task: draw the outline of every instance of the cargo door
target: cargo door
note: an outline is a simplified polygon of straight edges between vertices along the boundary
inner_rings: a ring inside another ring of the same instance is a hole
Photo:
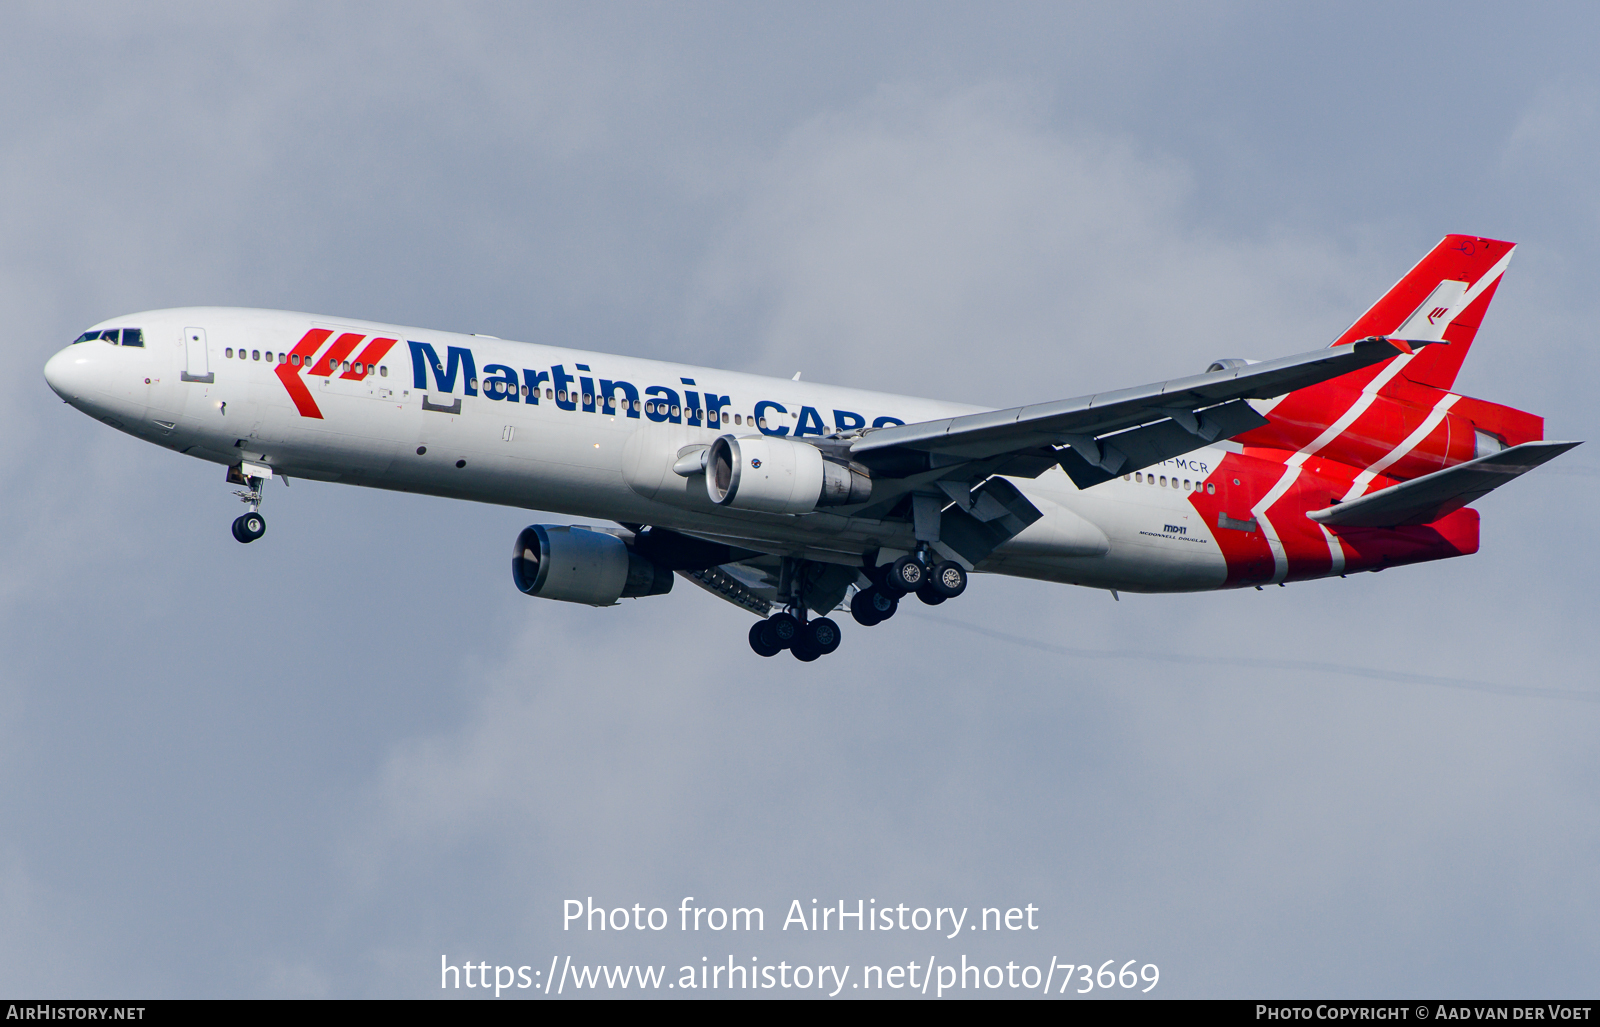
[[[186,366],[180,377],[183,382],[214,383],[214,374],[210,371],[206,330],[199,327],[185,327]]]

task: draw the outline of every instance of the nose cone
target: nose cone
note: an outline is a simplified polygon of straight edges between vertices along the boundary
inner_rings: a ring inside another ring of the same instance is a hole
[[[87,390],[91,376],[90,357],[87,346],[81,345],[64,348],[49,359],[43,369],[47,383],[61,398],[70,403],[82,398]]]

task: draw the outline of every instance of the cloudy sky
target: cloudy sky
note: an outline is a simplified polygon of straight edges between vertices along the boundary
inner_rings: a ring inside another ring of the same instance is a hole
[[[268,493],[269,536],[244,548],[227,531],[239,508],[219,469],[134,441],[60,404],[41,379],[43,361],[90,323],[130,311],[195,303],[280,307],[594,348],[1002,406],[1195,372],[1217,357],[1298,353],[1330,339],[1448,231],[1522,243],[1457,388],[1546,415],[1549,438],[1595,439],[1600,79],[1592,61],[1600,14],[1584,5],[426,4],[13,4],[0,17],[0,297],[8,372],[0,384],[0,992],[18,996],[433,996],[440,963],[654,962],[871,963],[1157,963],[1164,996],[1564,996],[1592,992],[1600,946],[1600,688],[1591,655],[1600,564],[1585,512],[1600,498],[1600,459],[1585,447],[1484,500],[1481,554],[1380,575],[1204,596],[1130,596],[981,578],[957,604],[912,608],[815,665],[751,655],[742,613],[692,589],[603,611],[526,599],[506,580],[505,553],[533,513],[303,482]],[[778,928],[790,901],[1039,908],[1037,932],[806,935]],[[699,905],[764,907],[762,935],[562,931],[563,899],[674,909],[691,894]]]

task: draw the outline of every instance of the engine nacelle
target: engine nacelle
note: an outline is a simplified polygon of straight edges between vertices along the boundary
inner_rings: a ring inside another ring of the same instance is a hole
[[[866,502],[871,496],[871,479],[864,469],[827,459],[817,447],[783,437],[765,436],[736,437],[724,434],[713,442],[707,457],[705,479],[709,498],[715,503],[737,509],[790,514],[807,513],[819,506],[851,505]]]
[[[672,589],[674,573],[633,552],[621,538],[607,533],[569,525],[530,525],[517,536],[512,563],[513,578],[517,588],[527,595],[596,606],[614,605],[620,598],[664,594]]]

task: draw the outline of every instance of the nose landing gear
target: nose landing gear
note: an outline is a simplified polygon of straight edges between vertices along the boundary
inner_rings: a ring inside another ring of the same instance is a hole
[[[258,512],[243,514],[232,522],[232,533],[235,539],[242,543],[249,543],[261,537],[265,531],[265,524],[264,517]]]
[[[264,481],[272,476],[271,468],[260,465],[242,463],[228,468],[227,482],[245,487],[234,492],[247,506],[247,512],[234,520],[231,528],[233,536],[239,543],[250,543],[262,537],[265,533],[266,525],[264,517],[259,511],[263,498]]]

